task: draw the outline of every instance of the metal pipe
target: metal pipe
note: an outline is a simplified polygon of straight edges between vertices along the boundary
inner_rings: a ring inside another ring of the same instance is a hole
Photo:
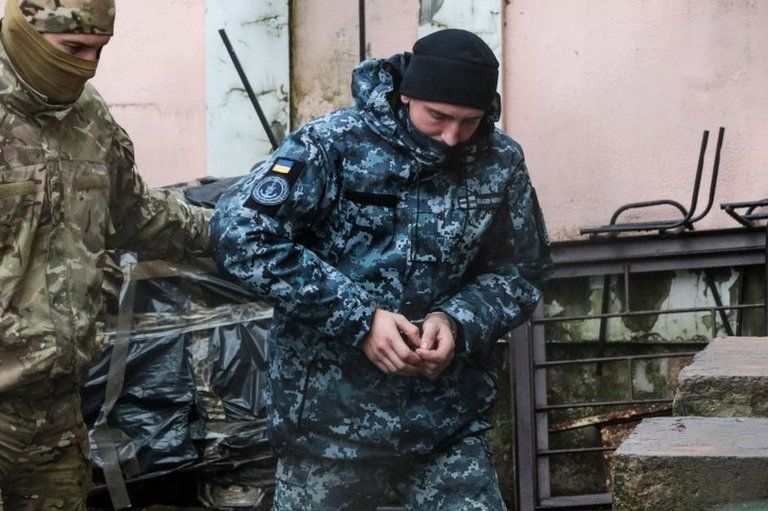
[[[680,358],[688,356],[693,356],[699,352],[692,351],[682,352],[663,353],[643,355],[633,355],[598,358],[589,358],[566,360],[549,361],[540,363],[534,365],[535,368],[542,368],[569,365],[583,364],[605,362],[615,362],[629,360],[650,360],[664,358]]]
[[[734,333],[729,320],[724,309],[722,309],[723,305],[721,297],[709,270],[704,268],[703,273],[707,285],[711,291],[716,304],[719,307],[718,312],[725,328],[727,335],[732,336],[734,335]]]
[[[630,312],[630,290],[629,292],[630,284],[630,270],[629,266],[625,266],[623,274],[624,280],[624,296],[625,300],[624,307],[624,312]]]
[[[562,449],[539,451],[537,454],[540,456],[547,456],[562,455],[583,453],[615,451],[618,447],[609,447],[592,447],[582,448]]]
[[[746,289],[745,278],[746,268],[740,268],[739,271],[738,304],[743,303],[745,299]],[[737,308],[736,319],[736,335],[741,337],[743,330],[743,310]]]
[[[750,309],[767,307],[765,303],[761,303],[738,305],[731,305],[720,307],[704,307],[658,310],[636,311],[603,314],[585,315],[579,315],[558,317],[542,318],[533,321],[541,324],[574,321],[596,320],[603,318],[613,318],[633,316],[656,315],[678,314],[683,313],[706,312],[722,309],[727,310]],[[768,243],[765,250],[768,256]]]
[[[359,61],[361,62],[367,59],[367,53],[366,28],[366,17],[365,12],[366,4],[365,0],[359,0]]]
[[[621,406],[643,404],[672,403],[673,399],[669,398],[658,398],[656,399],[632,400],[602,401],[600,402],[588,402],[561,404],[546,405],[538,407],[534,410],[537,412],[544,412],[552,410],[558,410],[574,408],[604,407],[609,406]]]
[[[600,319],[598,345],[599,344],[598,356],[602,357],[605,350],[605,344],[607,341],[607,328],[608,318],[604,317]],[[601,314],[607,314],[609,309],[610,287],[610,275],[605,275],[603,281],[603,289],[601,307]],[[598,364],[595,370],[595,374],[602,377],[602,365]]]
[[[765,331],[764,335],[768,335],[768,222],[765,227],[765,254],[764,277],[764,309]]]
[[[707,205],[702,213],[691,220],[691,225],[697,222],[707,215],[713,206],[717,183],[720,163],[720,158],[724,135],[725,128],[720,126],[719,131],[713,167],[709,196]]]
[[[231,58],[244,87],[260,120],[262,126],[265,131],[273,151],[277,149],[278,143],[269,123],[266,118],[250,83],[247,77],[228,37],[225,29],[219,29],[219,33],[224,44]]]

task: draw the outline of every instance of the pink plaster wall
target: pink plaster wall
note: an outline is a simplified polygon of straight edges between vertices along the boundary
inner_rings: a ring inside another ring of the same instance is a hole
[[[183,181],[206,175],[206,152],[205,41],[204,37],[205,19],[204,0],[123,0],[117,2],[117,18],[115,35],[104,53],[94,83],[110,105],[111,112],[133,139],[139,172],[150,185],[157,186]]]
[[[336,109],[352,105],[350,89],[351,72],[359,59],[359,45],[358,0],[293,0],[291,25],[292,35],[292,126],[297,127],[309,120]],[[366,21],[368,57],[387,57],[394,53],[411,48],[417,37],[419,2],[414,0],[367,1]]]
[[[688,204],[702,130],[710,129],[710,148],[705,169],[711,169],[717,127],[727,127],[722,157],[721,178],[714,209],[699,228],[733,227],[737,225],[718,208],[721,202],[760,199],[768,195],[768,2],[752,0],[641,0],[623,1],[579,0],[512,0],[506,2],[504,43],[506,130],[522,144],[554,239],[577,238],[579,226],[606,223],[614,209],[623,203],[667,197]],[[642,218],[663,218],[672,215],[667,209]]]
[[[206,174],[205,91],[204,0],[119,0],[117,4],[117,15],[115,35],[103,52],[97,75],[92,81],[109,104],[111,112],[133,139],[139,172],[151,186],[156,186],[189,180]],[[0,8],[4,8],[6,1],[0,0]]]

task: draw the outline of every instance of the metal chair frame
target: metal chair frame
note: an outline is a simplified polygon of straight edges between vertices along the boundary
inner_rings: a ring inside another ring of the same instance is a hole
[[[705,130],[703,134],[694,182],[690,207],[687,209],[677,201],[669,199],[665,199],[631,203],[621,206],[614,212],[608,225],[581,229],[580,234],[595,237],[602,234],[615,235],[622,232],[634,232],[653,231],[658,230],[660,234],[678,229],[686,230],[693,229],[694,224],[704,218],[712,208],[716,191],[719,172],[721,150],[725,129],[720,126],[708,197],[708,201],[705,208],[700,214],[696,215],[703,173],[704,157],[706,153],[709,135],[709,131]],[[682,219],[627,223],[617,223],[620,215],[629,210],[651,207],[669,204],[682,213]]]

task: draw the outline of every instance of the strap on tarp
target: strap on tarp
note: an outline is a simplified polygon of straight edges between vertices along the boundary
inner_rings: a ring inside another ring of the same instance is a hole
[[[104,399],[101,411],[94,428],[93,437],[103,464],[102,468],[113,506],[117,510],[129,508],[131,505],[121,464],[121,457],[126,470],[134,474],[139,472],[138,462],[130,438],[118,429],[109,426],[108,418],[123,390],[126,368],[129,351],[135,294],[137,281],[133,275],[137,260],[135,253],[127,252],[120,255],[120,263],[124,278],[119,297],[119,315],[114,344],[111,354]]]

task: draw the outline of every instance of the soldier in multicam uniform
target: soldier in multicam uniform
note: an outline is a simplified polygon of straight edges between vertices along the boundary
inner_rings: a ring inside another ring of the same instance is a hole
[[[496,400],[496,342],[502,335],[528,318],[541,296],[537,288],[551,268],[546,231],[519,145],[493,126],[500,112],[497,91],[498,63],[488,46],[471,32],[446,29],[417,41],[413,52],[361,63],[354,71],[352,87],[356,105],[312,121],[290,135],[270,159],[221,198],[211,224],[211,237],[218,266],[275,306],[267,413],[273,445],[279,454],[275,510],[366,510],[384,504],[392,491],[409,510],[505,510],[483,431],[490,427],[484,416]]]
[[[0,220],[0,489],[6,510],[83,510],[90,481],[88,437],[80,411],[78,387],[93,355],[96,335],[95,320],[101,306],[99,259],[106,248],[126,248],[154,256],[175,257],[206,252],[208,245],[207,218],[203,211],[189,207],[162,192],[149,191],[135,170],[132,143],[110,114],[103,99],[86,81],[95,74],[99,53],[112,34],[115,11],[113,0],[8,0],[0,32]]]

